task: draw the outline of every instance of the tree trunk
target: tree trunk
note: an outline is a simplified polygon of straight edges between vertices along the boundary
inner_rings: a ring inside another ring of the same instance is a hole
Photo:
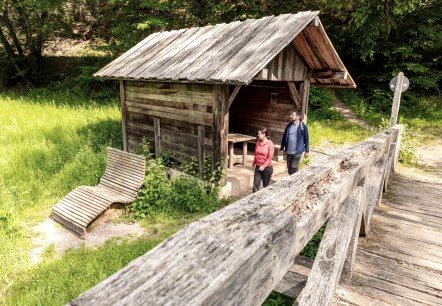
[[[392,13],[393,3],[394,0],[385,0],[384,2],[384,6],[385,24],[385,30],[384,41],[388,41],[390,35],[391,27],[391,17]]]

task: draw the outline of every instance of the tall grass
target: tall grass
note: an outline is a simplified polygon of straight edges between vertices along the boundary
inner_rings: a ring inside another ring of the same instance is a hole
[[[99,105],[91,101],[75,101],[73,97],[54,96],[43,91],[34,91],[26,96],[10,94],[0,94],[0,263],[0,304],[3,304],[6,291],[29,265],[28,254],[31,247],[32,232],[29,228],[49,215],[51,207],[62,197],[75,187],[81,184],[95,185],[104,170],[106,146],[121,147],[120,113],[116,101]]]

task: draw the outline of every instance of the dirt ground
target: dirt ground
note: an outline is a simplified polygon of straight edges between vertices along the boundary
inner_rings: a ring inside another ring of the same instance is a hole
[[[147,234],[147,230],[138,223],[131,224],[119,223],[115,223],[111,220],[108,220],[97,225],[94,230],[87,234],[84,239],[81,238],[64,228],[53,220],[48,218],[41,223],[34,227],[33,230],[37,233],[37,237],[33,243],[35,247],[29,255],[31,262],[36,263],[40,262],[43,253],[46,248],[53,244],[57,254],[61,254],[67,249],[71,248],[76,249],[83,245],[90,247],[96,247],[105,243],[105,241],[111,238],[132,239]]]

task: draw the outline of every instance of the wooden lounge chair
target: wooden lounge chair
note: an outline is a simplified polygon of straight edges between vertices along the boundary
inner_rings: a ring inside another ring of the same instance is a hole
[[[88,226],[114,204],[128,204],[134,201],[138,192],[142,185],[145,174],[146,163],[144,157],[107,147],[108,156],[107,165],[105,172],[97,186],[79,186],[72,191],[57,203],[52,209],[51,218],[60,223],[67,228],[81,236],[85,235]]]

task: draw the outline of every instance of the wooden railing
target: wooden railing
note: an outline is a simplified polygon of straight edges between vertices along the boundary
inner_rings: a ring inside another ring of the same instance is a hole
[[[393,167],[403,126],[397,125],[388,130],[377,134],[329,158],[321,165],[304,168],[299,172],[236,202],[190,225],[74,300],[68,305],[260,305],[280,281],[293,264],[294,260],[321,226],[328,221],[326,229],[306,285],[296,302],[300,305],[327,305],[331,303],[337,283],[341,281],[350,281],[352,268],[359,232],[366,235],[370,229],[370,221],[374,208],[379,201]]]

